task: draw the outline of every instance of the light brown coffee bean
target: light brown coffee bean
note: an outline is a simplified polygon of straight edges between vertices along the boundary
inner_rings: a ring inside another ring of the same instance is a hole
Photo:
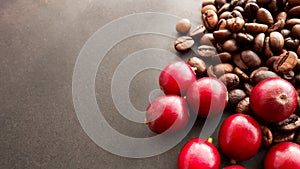
[[[239,89],[234,89],[230,91],[229,90],[228,97],[228,107],[232,107],[235,106],[242,100],[246,97],[246,93],[243,90]]]
[[[202,3],[202,7],[209,5],[215,5],[215,0],[203,0]]]
[[[291,18],[293,19],[288,19],[286,22],[285,27],[290,28],[292,28],[294,25],[299,24],[300,24],[300,19],[296,18]]]
[[[190,29],[192,25],[192,24],[189,19],[183,18],[185,19],[182,19],[176,24],[176,28],[177,32],[182,33],[187,33]]]
[[[291,32],[290,30],[286,29],[282,29],[280,32],[283,36],[285,38],[289,37],[289,36]]]
[[[236,74],[232,73],[226,73],[219,77],[219,80],[222,81],[229,90],[236,88],[239,84],[240,82],[239,78]]]
[[[226,20],[233,17],[231,13],[232,12],[226,11],[222,13],[219,17],[219,19],[226,19]]]
[[[264,8],[260,8],[257,12],[257,18],[256,18],[258,23],[260,23],[264,24],[269,25],[269,26],[274,24],[273,16],[272,15],[269,11],[270,10],[268,10]]]
[[[288,15],[291,17],[299,17],[300,15],[300,5],[299,5],[297,6],[296,6],[292,8],[288,11]]]
[[[236,40],[234,39],[229,39],[231,40],[227,40],[223,45],[223,49],[226,51],[230,52],[234,52],[238,51],[239,47]]]
[[[226,73],[230,73],[233,72],[233,66],[231,64],[227,63],[220,63],[222,64],[218,64],[213,67],[214,74],[218,77]]]
[[[298,57],[296,53],[292,51],[287,51],[283,53],[276,59],[276,60],[273,65],[273,70],[274,68],[275,72],[278,72],[283,74],[286,73],[290,71],[297,65],[298,61]]]
[[[237,18],[233,18],[227,19],[227,23],[226,24],[228,29],[232,31],[233,32],[238,32],[244,27],[245,23],[244,19],[240,18],[241,17],[235,17]]]
[[[279,20],[274,24],[269,27],[268,32],[279,31],[283,29],[285,25],[285,21],[282,19]]]
[[[224,19],[220,19],[218,23],[217,28],[219,30],[226,29],[227,25],[227,21]]]
[[[185,52],[189,50],[190,50],[190,48],[194,45],[194,41],[191,37],[187,36],[184,36],[177,38],[174,43],[174,45],[175,49],[179,52]]]
[[[206,45],[202,45],[198,47],[198,54],[202,57],[210,57],[216,54],[216,48],[212,46]]]
[[[284,46],[284,39],[281,33],[280,33],[276,31],[275,32],[271,32],[270,35],[270,41],[269,41],[271,49],[275,52],[278,52],[282,50]]]
[[[201,25],[198,25],[197,27],[190,32],[190,36],[195,39],[197,39],[203,36],[206,30],[205,26]]]
[[[205,73],[206,71],[206,66],[205,62],[201,59],[197,57],[193,57],[189,59],[187,63],[190,65],[197,75],[201,75]]]
[[[265,146],[270,146],[273,142],[273,135],[270,129],[266,126],[261,125],[260,127],[262,132],[262,145]]]
[[[254,40],[253,50],[258,53],[261,53],[264,47],[265,35],[264,33],[260,33],[257,35],[256,36]]]
[[[292,36],[295,38],[300,39],[300,24],[297,24],[293,26],[292,31]]]
[[[260,66],[262,62],[261,61],[261,60],[258,55],[254,52],[250,50],[244,50],[246,51],[242,51],[241,54],[241,59],[247,67],[251,68],[255,68]]]
[[[202,17],[204,24],[207,29],[215,29],[218,23],[218,16],[214,10],[208,10],[204,13],[203,13]]]
[[[203,14],[209,10],[211,10],[215,12],[217,12],[217,10],[215,6],[215,5],[210,4],[208,5],[203,6],[201,11],[202,13]]]
[[[238,67],[235,67],[233,71],[236,75],[237,74],[240,79],[241,80],[245,82],[249,81],[249,76],[243,71]]]
[[[256,23],[245,23],[245,28],[246,32],[251,33],[249,34],[254,34],[263,33],[267,31],[268,29],[268,25],[264,24]]]

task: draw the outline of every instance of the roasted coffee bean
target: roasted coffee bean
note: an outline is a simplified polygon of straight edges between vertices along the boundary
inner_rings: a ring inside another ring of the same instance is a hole
[[[242,13],[236,10],[234,10],[231,12],[231,16],[235,18],[238,17],[243,19],[243,15],[241,14]]]
[[[269,27],[268,32],[279,31],[283,29],[285,25],[285,21],[282,19],[279,20],[274,24]]]
[[[265,35],[264,33],[261,33],[257,35],[256,36],[254,40],[253,50],[258,53],[261,53],[264,47]]]
[[[192,24],[189,19],[183,18],[185,19],[182,19],[176,24],[176,28],[177,32],[182,33],[187,33],[190,29],[192,25]]]
[[[287,0],[277,0],[278,8],[279,6],[280,10],[282,10],[286,9],[287,5]]]
[[[205,26],[201,25],[198,25],[197,27],[190,32],[190,36],[195,39],[197,39],[201,37],[202,37],[206,30]]]
[[[236,88],[239,84],[240,82],[239,78],[236,74],[232,73],[226,73],[219,77],[219,81],[220,79],[226,86],[229,90],[232,89]]]
[[[297,65],[298,61],[298,57],[296,53],[292,51],[287,51],[283,53],[276,59],[276,60],[273,65],[273,68],[275,71],[283,74],[288,72],[290,71]]]
[[[300,24],[300,19],[296,18],[291,18],[293,19],[288,19],[286,22],[285,27],[290,28],[292,28],[294,25],[299,24]]]
[[[268,59],[267,60],[265,63],[267,67],[272,68],[273,68],[273,64],[277,59],[278,56],[273,56]]]
[[[246,97],[243,99],[237,104],[236,109],[236,113],[245,114],[251,114],[250,103],[249,97]]]
[[[213,67],[214,74],[218,77],[226,73],[230,73],[233,72],[233,66],[231,64],[227,63],[220,63],[222,64],[218,64]]]
[[[284,79],[288,81],[290,81],[294,78],[295,74],[293,70],[292,70],[288,72],[283,74],[282,78],[283,76],[283,80]]]
[[[174,46],[177,51],[181,52],[185,52],[187,51],[194,45],[194,41],[191,37],[187,36],[183,36],[178,38],[175,40]]]
[[[200,39],[199,41],[199,45],[208,45],[212,46],[216,44],[214,37],[212,33],[205,33]]]
[[[277,13],[278,11],[277,0],[271,0],[271,1],[269,4],[268,3],[266,8],[272,13]]]
[[[189,59],[187,63],[190,65],[197,75],[201,75],[205,73],[206,71],[206,66],[205,62],[201,59],[197,57],[193,57]]]
[[[295,39],[296,38],[300,39],[300,24],[295,24],[297,25],[293,26],[292,31],[292,35]]]
[[[227,28],[233,32],[238,32],[242,29],[245,24],[245,22],[242,18],[238,17],[234,18],[227,19],[227,23],[226,24]]]
[[[244,8],[240,6],[237,6],[233,8],[233,12],[235,10],[240,12],[242,15],[244,12]]]
[[[266,126],[261,125],[260,127],[262,132],[262,145],[265,146],[270,146],[273,142],[273,135],[270,129]]]
[[[226,20],[233,17],[231,14],[231,12],[227,11],[223,12],[219,17],[219,19],[226,19]]]
[[[255,34],[262,33],[266,32],[268,29],[268,25],[264,24],[256,23],[245,23],[245,27],[246,31],[247,32],[251,34]]]
[[[212,56],[212,61],[216,63],[220,63],[218,62],[225,63],[230,62],[232,58],[232,55],[230,53],[226,52],[221,52],[223,53],[220,53],[216,55]]]
[[[210,65],[207,70],[207,76],[216,78],[218,77],[214,74],[213,67],[214,66]]]
[[[255,68],[260,66],[261,64],[261,60],[259,56],[254,52],[250,50],[244,50],[246,51],[242,51],[241,54],[241,59],[247,67],[251,68]]]
[[[226,104],[230,107],[236,106],[238,103],[246,97],[246,93],[243,90],[239,89],[234,89],[230,91],[229,90],[228,97],[228,104]]]
[[[283,29],[280,31],[284,38],[290,37],[289,36],[291,32],[291,31],[287,29]]]
[[[257,3],[261,5],[270,3],[272,1],[270,0],[257,0]]]
[[[222,42],[226,41],[227,40],[231,37],[232,33],[228,30],[226,29],[222,29],[224,30],[218,30],[213,32],[214,39],[217,41]]]
[[[250,82],[254,85],[255,85],[260,82],[266,79],[270,78],[274,78],[279,77],[277,74],[271,71],[269,71],[267,67],[263,67],[259,68],[253,71],[250,76]]]
[[[278,143],[287,141],[291,141],[293,140],[295,136],[295,132],[291,132],[285,133],[281,132],[278,132],[274,133],[273,137],[273,141],[274,143]]]
[[[213,5],[205,5],[207,6],[203,6],[201,11],[202,13],[203,14],[209,10],[211,10],[215,12],[217,12],[217,10],[215,6]]]
[[[207,29],[215,29],[218,23],[218,17],[215,11],[211,10],[208,10],[204,13],[203,13],[202,17],[204,24]]]
[[[216,54],[216,51],[215,47],[207,45],[202,45],[198,47],[198,54],[202,57],[210,57]]]
[[[226,29],[227,25],[227,21],[224,19],[220,19],[218,23],[217,28],[219,30]]]
[[[252,85],[248,83],[244,83],[243,86],[245,92],[249,97],[253,89],[253,86]]]
[[[217,14],[220,15],[224,12],[227,11],[231,10],[230,9],[230,3],[225,3],[225,4],[221,6],[222,7],[218,10]]]
[[[230,4],[231,8],[233,8],[237,6],[244,6],[246,0],[231,0]]]
[[[264,55],[266,58],[270,58],[274,56],[274,54],[272,50],[271,51],[270,42],[270,37],[266,37],[265,39],[264,48],[265,46],[264,51]]]
[[[288,4],[290,7],[299,6],[300,5],[300,1],[298,0],[288,0]]]
[[[257,18],[256,18],[258,23],[260,23],[265,24],[270,26],[270,25],[274,24],[273,16],[272,15],[268,10],[264,8],[260,8],[259,10],[258,8],[257,14]]]
[[[221,7],[222,6],[226,3],[226,0],[216,0],[214,1],[218,4],[217,5]]]
[[[242,62],[240,55],[241,57],[241,53],[235,53],[233,56],[233,61],[239,68],[244,69],[248,69],[248,68],[243,61]]]
[[[238,51],[239,47],[236,40],[234,39],[229,39],[231,40],[227,40],[223,45],[223,49],[226,51],[230,52],[234,52]]]
[[[215,5],[215,0],[203,0],[202,3],[202,7],[206,6],[207,5]]]
[[[300,15],[300,5],[299,5],[297,6],[296,6],[292,8],[288,11],[288,15],[291,17],[299,17]]]
[[[276,17],[277,22],[279,20],[283,20],[285,22],[287,18],[287,13],[283,11],[284,12],[279,12]]]
[[[249,76],[243,71],[239,68],[237,67],[235,67],[233,71],[236,75],[237,74],[240,79],[241,80],[245,82],[249,80]]]
[[[255,38],[251,35],[246,33],[241,33],[241,32],[237,34],[236,39],[239,43],[244,44],[245,44],[249,45],[254,39]]]
[[[258,9],[259,9],[259,6],[255,3],[250,2],[249,4],[249,2],[245,5],[244,14],[249,20],[255,19],[253,18],[256,18]]]
[[[293,39],[290,37],[289,37],[285,39],[284,45],[287,50],[290,50],[295,51],[298,47],[300,43],[298,39]]]
[[[270,35],[270,41],[269,41],[271,49],[275,52],[278,52],[282,50],[284,46],[284,39],[281,33],[277,32],[271,32]]]
[[[300,73],[300,60],[299,57],[296,65],[293,70],[294,70],[296,74],[298,74]],[[298,75],[294,75],[296,76]],[[298,56],[299,56],[299,55],[298,54]]]

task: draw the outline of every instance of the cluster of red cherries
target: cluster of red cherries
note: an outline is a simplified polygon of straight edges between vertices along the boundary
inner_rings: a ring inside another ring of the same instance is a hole
[[[208,115],[213,116],[223,112],[228,102],[228,92],[224,83],[213,77],[202,77],[197,79],[195,74],[190,65],[183,61],[177,61],[170,64],[164,68],[159,77],[159,84],[165,95],[158,98],[152,101],[147,108],[146,113],[147,124],[152,131],[158,134],[165,132],[171,133],[178,132],[184,129],[190,119],[190,113],[195,113],[200,117],[205,119]],[[262,132],[259,124],[253,117],[243,114],[233,114],[226,118],[222,124],[218,136],[218,144],[220,149],[228,158],[232,160],[233,165],[223,169],[246,169],[242,166],[233,163],[236,162],[247,160],[253,157],[259,151],[262,140]],[[288,82],[280,78],[271,78],[260,82],[255,86],[250,95],[250,107],[259,118],[267,122],[277,122],[288,118],[295,111],[297,104],[297,94],[295,88]],[[221,159],[219,151],[212,143],[212,139],[194,138],[186,143],[182,149],[178,157],[178,169],[219,169],[221,165]],[[300,145],[290,142],[282,142],[271,147],[264,159],[264,169],[300,169]]]

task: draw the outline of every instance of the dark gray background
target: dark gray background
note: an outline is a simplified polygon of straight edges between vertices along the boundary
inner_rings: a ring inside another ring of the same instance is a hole
[[[77,119],[72,100],[72,76],[75,63],[80,50],[88,38],[97,30],[114,19],[127,15],[140,12],[162,12],[188,18],[195,24],[200,23],[200,16],[201,0],[113,0],[107,1],[97,0],[0,0],[0,7],[0,91],[0,168],[33,169],[37,168],[56,169],[60,168],[69,169],[121,169],[125,168],[136,169],[172,169],[176,169],[177,156],[181,148],[188,139],[199,136],[202,121],[198,121],[194,129],[182,143],[166,153],[154,157],[143,159],[130,159],[117,156],[105,151],[92,142],[82,129]],[[98,70],[96,82],[96,92],[97,98],[108,98],[101,102],[98,102],[107,120],[115,129],[129,136],[142,137],[152,135],[146,126],[132,123],[121,117],[116,110],[110,95],[110,87],[111,77],[118,64],[131,53],[146,48],[162,48],[177,54],[173,47],[173,40],[156,35],[141,35],[126,39],[112,48],[103,61]],[[149,92],[158,87],[157,83],[158,71],[150,70],[138,74],[131,84],[130,97],[133,104],[138,110],[144,110],[148,103]],[[254,159],[245,165],[256,164],[256,168],[261,165],[261,160]],[[229,160],[223,157],[224,161]]]

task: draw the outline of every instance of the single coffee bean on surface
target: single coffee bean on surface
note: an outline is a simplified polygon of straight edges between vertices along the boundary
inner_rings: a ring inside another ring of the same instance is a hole
[[[202,57],[210,57],[216,54],[216,48],[212,46],[206,45],[202,45],[198,47],[198,54]]]
[[[189,59],[187,63],[190,65],[197,75],[201,75],[205,73],[206,71],[206,66],[205,62],[201,59],[197,57],[193,57]]]
[[[190,29],[192,25],[192,24],[189,19],[183,18],[185,19],[181,19],[176,25],[176,30],[180,33],[187,33]]]
[[[245,114],[251,114],[250,103],[249,97],[246,97],[243,99],[237,104],[236,109],[236,113]]]
[[[256,23],[245,23],[245,28],[246,32],[251,33],[249,34],[254,34],[263,33],[267,31],[268,29],[268,25],[264,24]]]
[[[187,36],[183,36],[178,38],[177,38],[174,43],[174,46],[177,51],[182,52],[186,52],[191,49],[191,48],[194,44],[194,40],[191,37]]]
[[[242,61],[243,61],[246,66],[250,68],[254,68],[259,67],[262,63],[260,57],[254,52],[250,50],[246,50],[241,52],[241,56],[240,56]]]
[[[275,71],[283,74],[288,72],[290,71],[297,65],[298,61],[298,57],[296,53],[292,51],[287,51],[283,53],[276,59],[276,60],[273,64],[273,68]]]
[[[230,91],[229,90],[228,97],[228,104],[226,104],[230,107],[236,106],[238,103],[246,97],[246,93],[243,90],[239,89],[234,89]]]
[[[239,78],[236,74],[232,73],[226,73],[219,77],[219,80],[222,81],[229,90],[236,88],[239,84],[240,82]]]
[[[262,135],[262,145],[268,147],[266,146],[270,146],[273,142],[273,136],[272,132],[267,126],[261,125]]]
[[[203,13],[202,17],[205,27],[212,30],[213,29],[215,29],[218,23],[218,17],[215,11],[212,10],[208,10],[204,13]]]
[[[278,52],[282,50],[284,46],[284,39],[281,33],[277,32],[271,32],[270,35],[270,41],[269,41],[271,49],[275,52]]]
[[[259,10],[258,8],[257,15],[257,22],[260,23],[269,25],[269,26],[274,24],[273,16],[272,15],[268,10],[264,8],[260,8]]]
[[[292,31],[292,36],[295,38],[300,39],[300,24],[297,24],[293,26]]]
[[[190,32],[190,36],[195,39],[201,38],[204,34],[206,30],[205,26],[201,25],[198,25],[197,27]]]

